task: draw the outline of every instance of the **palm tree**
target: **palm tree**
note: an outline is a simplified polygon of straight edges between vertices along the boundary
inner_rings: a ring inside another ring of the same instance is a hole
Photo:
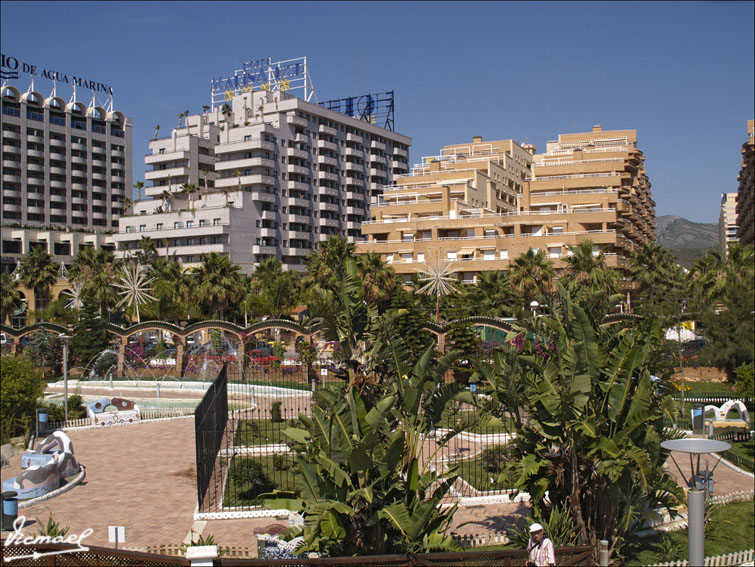
[[[188,201],[188,208],[191,209],[192,207],[192,196],[199,188],[194,184],[188,183],[190,182],[186,182],[182,184],[182,191],[187,195]]]
[[[462,303],[465,307],[465,316],[484,315],[496,317],[501,317],[509,315],[511,310],[512,296],[508,273],[499,271],[486,271],[478,273],[476,284],[463,287]]]
[[[318,286],[324,288],[334,284],[343,272],[344,260],[349,257],[353,257],[356,247],[354,243],[348,242],[345,237],[338,235],[332,235],[327,241],[319,242],[317,248],[310,253],[307,261],[308,271],[302,283],[306,287]]]
[[[209,171],[207,168],[203,168],[204,188],[204,196],[206,197],[208,193],[208,185],[207,178]]]
[[[154,136],[153,140],[157,140],[160,128],[159,124],[154,127],[155,133],[154,131]]]
[[[141,200],[142,190],[145,184],[141,181],[137,181],[133,186],[137,191],[137,200],[139,201]]]
[[[568,246],[571,253],[565,260],[568,267],[567,286],[570,291],[574,293],[579,289],[584,290],[588,295],[594,292],[603,292],[605,297],[615,294],[618,290],[619,273],[607,267],[605,254],[601,251],[597,254],[594,253],[594,246],[592,241],[588,239],[575,246]]]
[[[182,127],[182,126],[184,115],[183,113],[178,113],[177,118],[178,116],[178,129],[181,129]]]
[[[149,262],[152,257],[156,256],[157,252],[157,246],[150,236],[142,236],[138,244],[140,251],[136,255],[139,263],[145,264]]]
[[[168,206],[167,205],[171,202],[173,198],[173,193],[169,190],[165,190],[161,193],[160,197],[162,201],[162,205],[166,210],[170,210]]]
[[[714,303],[723,297],[726,287],[727,264],[722,258],[719,252],[714,250],[709,250],[705,255],[695,260],[691,271],[692,279],[691,286],[694,293],[698,294],[705,304]]]
[[[156,278],[153,287],[153,292],[157,300],[154,304],[148,305],[144,312],[152,313],[158,320],[176,319],[182,316],[188,316],[187,310],[191,289],[189,279],[183,268],[178,262],[167,260],[161,257],[156,257],[151,262],[150,274]]]
[[[34,291],[35,299],[35,310],[40,311],[44,309],[48,301],[49,288],[58,280],[58,266],[52,261],[52,257],[47,251],[40,247],[34,247],[22,258],[19,271],[19,280],[23,286]]]
[[[546,259],[544,250],[540,250],[536,252],[531,247],[526,253],[521,255],[514,260],[510,276],[511,289],[528,304],[537,297],[549,295],[553,276],[553,264]]]
[[[188,121],[189,113],[190,115],[189,110],[185,110],[184,112],[184,116],[186,121],[187,134],[190,134],[190,126]]]
[[[280,261],[276,258],[266,258],[261,261],[259,266],[253,274],[247,295],[241,305],[244,310],[252,313],[256,316],[265,316],[273,318],[282,318],[287,316],[291,308],[298,304],[297,283],[297,275],[290,271],[283,271]]]
[[[16,310],[23,305],[22,295],[18,287],[18,282],[12,274],[4,273],[0,275],[0,289],[3,293],[0,297],[0,324],[4,324],[6,320],[10,318]]]
[[[211,252],[205,256],[202,264],[192,269],[193,297],[202,309],[205,316],[219,316],[222,320],[229,306],[241,300],[243,293],[240,274],[240,267],[232,262],[228,257],[216,252]]]
[[[365,299],[370,302],[380,306],[390,302],[391,296],[396,284],[396,276],[395,271],[382,260],[380,254],[375,252],[368,252],[357,257],[357,268],[359,275],[362,280],[365,292]]]
[[[118,301],[116,290],[113,286],[117,273],[117,268],[113,253],[107,250],[90,248],[81,248],[69,271],[69,280],[73,282],[81,282],[84,286],[83,291],[84,297],[99,305],[101,317],[106,320],[109,311]]]
[[[221,108],[221,112],[225,120],[226,140],[227,144],[229,141],[230,132],[232,123],[231,122],[233,112],[231,108],[228,104],[223,104]]]

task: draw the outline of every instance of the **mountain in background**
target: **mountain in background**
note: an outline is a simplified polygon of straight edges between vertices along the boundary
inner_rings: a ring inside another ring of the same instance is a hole
[[[707,250],[712,249],[718,250],[719,244],[719,227],[717,223],[696,223],[675,215],[656,216],[656,244],[671,251],[677,258],[678,262],[685,267],[690,268],[695,259],[703,256]]]

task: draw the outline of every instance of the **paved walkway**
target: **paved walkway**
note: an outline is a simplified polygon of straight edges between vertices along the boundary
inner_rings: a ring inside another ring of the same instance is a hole
[[[204,535],[211,534],[220,545],[255,548],[254,529],[276,523],[287,525],[287,520],[271,518],[236,520],[218,520],[195,523],[193,519],[196,503],[194,419],[189,418],[152,422],[102,429],[69,431],[76,457],[87,469],[86,481],[69,492],[19,512],[31,520],[36,517],[45,522],[49,512],[61,525],[69,525],[73,534],[91,527],[95,531],[87,541],[92,544],[108,546],[107,527],[112,524],[126,526],[126,547],[133,548],[182,543],[193,526]],[[460,508],[455,517],[455,525],[470,522],[456,530],[462,534],[496,533],[506,529],[516,517],[528,514],[528,505],[516,504],[482,504]],[[717,494],[753,489],[753,477],[739,473],[722,464],[715,471],[715,490]],[[20,453],[12,458],[10,466],[3,468],[1,474],[3,480],[20,473]],[[29,525],[24,531],[28,535],[36,532],[36,525]],[[666,466],[671,474],[679,477],[675,467],[670,463]]]

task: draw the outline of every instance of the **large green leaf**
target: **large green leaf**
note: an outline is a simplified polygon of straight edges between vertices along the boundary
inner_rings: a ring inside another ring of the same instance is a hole
[[[409,512],[404,503],[400,502],[396,502],[384,508],[378,512],[379,517],[389,520],[401,533],[405,538],[411,529],[411,517]]]
[[[322,517],[320,524],[322,535],[325,538],[338,540],[344,538],[346,535],[346,531],[340,517],[332,511],[327,511]]]

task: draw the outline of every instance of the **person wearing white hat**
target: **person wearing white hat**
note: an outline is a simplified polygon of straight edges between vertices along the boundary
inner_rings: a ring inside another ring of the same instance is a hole
[[[528,552],[528,556],[527,567],[550,567],[556,565],[554,547],[552,542],[549,538],[545,537],[543,526],[538,523],[534,523],[529,527],[530,537],[527,548]]]

